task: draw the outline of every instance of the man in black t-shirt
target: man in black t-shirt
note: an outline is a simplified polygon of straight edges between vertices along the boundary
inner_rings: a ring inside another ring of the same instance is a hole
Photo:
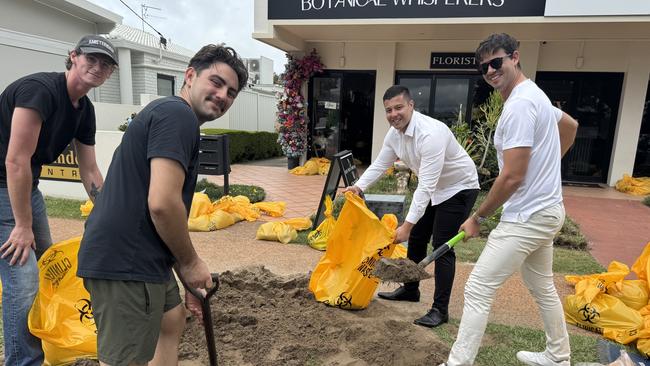
[[[103,84],[111,75],[117,64],[116,52],[110,42],[100,36],[90,35],[82,38],[66,60],[66,73],[38,73],[26,76],[10,84],[0,96],[0,254],[0,272],[3,290],[2,302],[3,314],[5,360],[6,365],[42,365],[43,357],[40,340],[29,333],[27,325],[27,317],[38,288],[37,259],[52,243],[43,197],[37,188],[42,165],[55,161],[69,143],[74,142],[77,153],[81,180],[92,200],[104,182],[95,160],[95,115],[93,106],[86,95],[90,90]]]
[[[202,123],[221,117],[228,110],[248,79],[246,68],[234,50],[229,47],[209,45],[202,48],[190,61],[180,95],[154,100],[133,119],[113,157],[103,188],[88,219],[79,252],[78,273],[91,295],[94,317],[98,331],[98,358],[103,365],[144,365],[153,359],[152,364],[177,364],[179,340],[185,325],[185,314],[172,267],[189,286],[202,289],[212,287],[212,280],[207,265],[197,255],[188,233],[187,220],[197,179],[200,127]],[[186,292],[186,304],[195,315],[200,315],[195,298]]]

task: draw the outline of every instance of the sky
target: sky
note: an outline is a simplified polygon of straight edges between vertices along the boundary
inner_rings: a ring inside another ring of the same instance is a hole
[[[274,61],[274,71],[278,74],[283,73],[286,57],[284,52],[252,38],[254,17],[253,10],[253,0],[122,0],[140,15],[142,10],[142,4],[163,10],[148,8],[145,20],[164,36],[168,41],[197,52],[204,45],[210,43],[225,43],[235,49],[243,58],[256,58],[263,56],[270,58]],[[87,0],[123,17],[122,23],[142,30],[142,21],[119,0]],[[145,32],[156,34],[150,27],[145,24]]]

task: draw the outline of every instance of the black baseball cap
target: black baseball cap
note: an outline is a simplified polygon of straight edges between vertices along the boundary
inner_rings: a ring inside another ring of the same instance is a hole
[[[105,38],[97,35],[86,35],[80,39],[76,47],[86,54],[99,53],[103,54],[107,56],[113,61],[115,65],[119,65],[117,59],[114,46]]]

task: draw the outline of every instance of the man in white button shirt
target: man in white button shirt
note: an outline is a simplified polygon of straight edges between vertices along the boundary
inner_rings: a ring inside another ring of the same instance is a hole
[[[447,361],[447,366],[472,365],[479,349],[493,299],[497,290],[515,271],[520,270],[523,279],[537,303],[543,319],[546,333],[546,350],[542,352],[519,351],[516,358],[525,364],[540,366],[570,365],[570,349],[562,305],[556,291],[553,280],[553,238],[563,225],[565,214],[562,202],[561,177],[561,159],[572,144],[577,130],[577,122],[565,113],[554,107],[541,89],[521,71],[518,41],[506,34],[493,34],[481,43],[476,52],[476,58],[480,63],[479,70],[487,82],[502,94],[505,103],[494,137],[500,172],[485,200],[478,209],[461,227],[469,237],[478,236],[480,223],[503,205],[500,224],[490,233],[487,243],[466,284],[464,309],[457,337]]]
[[[387,119],[391,127],[386,136],[381,150],[377,158],[362,175],[356,184],[345,189],[359,194],[379,178],[398,158],[418,176],[418,185],[413,195],[413,199],[404,223],[396,229],[395,243],[400,243],[408,240],[407,257],[417,263],[426,257],[428,244],[433,235],[433,247],[437,248],[455,235],[459,226],[468,216],[476,200],[479,189],[478,178],[475,165],[464,149],[460,146],[449,128],[443,123],[414,110],[414,102],[407,87],[398,85],[390,87],[385,93],[383,99]],[[416,324],[428,327],[434,327],[448,321],[448,308],[455,272],[455,254],[452,249],[435,262],[435,286],[434,300],[431,310],[425,315],[415,320]],[[406,283],[392,292],[380,292],[377,296],[389,300],[418,302],[420,297],[419,282]]]

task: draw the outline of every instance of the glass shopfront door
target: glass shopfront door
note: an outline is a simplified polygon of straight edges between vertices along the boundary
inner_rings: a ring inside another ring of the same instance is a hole
[[[591,183],[606,183],[610,163],[623,80],[623,73],[607,73],[537,72],[536,82],[539,86],[548,96],[552,103],[578,120],[579,126],[574,144],[571,149],[562,160],[562,179],[566,182]]]
[[[647,91],[643,115],[635,159],[633,174],[634,177],[650,177],[650,84],[649,82]]]

